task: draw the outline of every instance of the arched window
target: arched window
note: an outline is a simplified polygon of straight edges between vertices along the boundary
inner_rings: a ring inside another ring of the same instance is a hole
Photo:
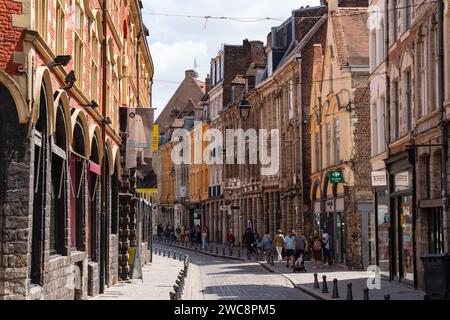
[[[85,250],[84,236],[83,232],[85,224],[84,221],[86,206],[86,195],[85,191],[86,181],[86,159],[85,136],[89,133],[85,132],[87,127],[82,123],[79,117],[74,127],[72,148],[72,152],[70,162],[71,186],[71,247],[77,250],[81,251]]]
[[[67,146],[67,142],[66,121],[64,117],[64,113],[62,103],[58,105],[56,116],[56,130],[52,142],[51,165],[51,173],[52,177],[50,187],[51,185],[51,191],[50,224],[50,254],[65,254],[65,230],[66,224],[65,222],[67,210],[67,189],[66,182],[68,181]]]
[[[97,261],[98,257],[99,231],[99,223],[101,208],[101,172],[99,148],[99,142],[96,134],[92,139],[90,160],[89,163],[88,186],[89,194],[88,228],[88,254],[91,261]]]
[[[47,99],[45,85],[43,84],[40,91],[39,112],[39,118],[36,124],[34,141],[35,141],[34,159],[33,210],[32,241],[31,277],[32,283],[43,285],[43,255],[45,230],[44,225],[46,201],[47,185],[48,149],[48,136]]]

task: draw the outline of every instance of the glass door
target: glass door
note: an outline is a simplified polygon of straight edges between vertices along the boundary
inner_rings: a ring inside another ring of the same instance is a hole
[[[407,196],[399,198],[399,223],[398,227],[400,251],[399,250],[400,259],[399,263],[400,277],[410,281],[414,281],[414,267],[413,232],[413,224],[412,201],[412,196]]]
[[[336,216],[336,238],[335,236],[336,241],[335,245],[336,251],[335,258],[337,263],[345,263],[345,240],[344,236],[345,228],[345,220],[342,213],[337,213]]]

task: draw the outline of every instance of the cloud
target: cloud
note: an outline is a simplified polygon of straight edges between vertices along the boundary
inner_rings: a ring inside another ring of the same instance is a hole
[[[320,0],[285,0],[278,2],[271,0],[232,0],[222,1],[200,0],[143,0],[143,20],[151,32],[148,40],[155,67],[155,82],[153,88],[153,106],[157,108],[156,116],[160,113],[184,77],[185,70],[194,68],[194,58],[197,62],[199,78],[204,79],[209,70],[210,59],[217,55],[223,43],[232,44],[241,44],[243,39],[258,40],[265,42],[271,27],[279,25],[281,21],[268,21],[247,23],[225,20],[210,20],[152,15],[148,13],[160,13],[203,16],[251,17],[260,18],[270,17],[286,19],[291,15],[292,10],[308,5],[312,6],[320,4]]]

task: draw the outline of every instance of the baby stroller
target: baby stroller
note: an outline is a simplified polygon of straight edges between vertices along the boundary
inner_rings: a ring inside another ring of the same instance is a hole
[[[293,273],[305,273],[307,272],[304,264],[304,253],[302,252],[295,256],[296,259],[293,268]]]

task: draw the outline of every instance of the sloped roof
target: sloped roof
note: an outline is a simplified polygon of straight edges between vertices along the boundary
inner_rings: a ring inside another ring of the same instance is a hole
[[[331,18],[333,25],[338,61],[341,66],[369,66],[369,31],[367,26],[368,14],[366,8],[340,8],[333,12]]]
[[[188,113],[193,110],[186,110],[186,108],[193,108],[200,100],[204,96],[205,92],[205,83],[197,79],[187,76],[182,82],[157,119],[154,123],[160,126],[162,130],[167,127],[171,126],[171,112],[175,107],[180,108],[184,108],[183,113]]]

